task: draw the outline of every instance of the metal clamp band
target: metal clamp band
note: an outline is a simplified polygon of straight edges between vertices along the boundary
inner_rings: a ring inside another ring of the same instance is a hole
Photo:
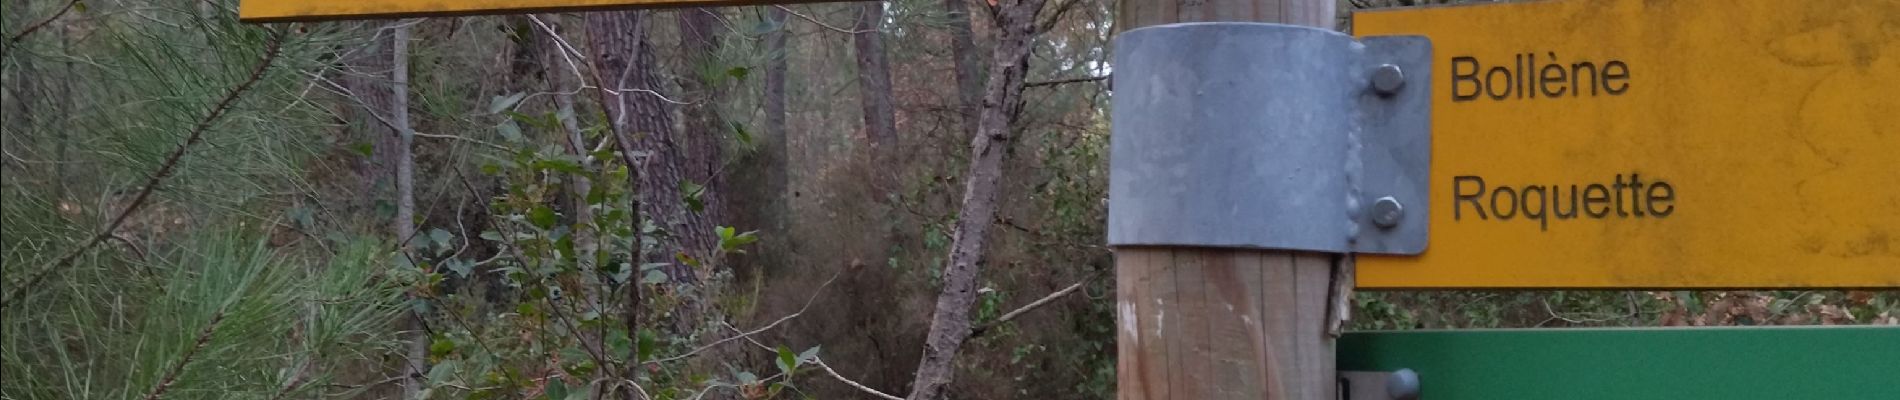
[[[1398,254],[1418,254],[1424,250],[1427,236],[1428,176],[1430,164],[1430,41],[1414,36],[1374,37],[1358,41],[1340,33],[1307,27],[1256,23],[1191,23],[1154,26],[1124,32],[1117,40],[1114,68],[1108,238],[1111,246],[1191,246]]]

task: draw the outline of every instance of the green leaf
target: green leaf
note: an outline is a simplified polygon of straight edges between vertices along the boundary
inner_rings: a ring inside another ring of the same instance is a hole
[[[479,234],[479,236],[482,239],[492,241],[500,241],[504,240],[500,233],[493,231],[485,231]]]
[[[426,378],[429,383],[433,386],[438,386],[442,384],[449,383],[454,379],[459,369],[459,363],[455,360],[445,360],[431,367]]]
[[[740,247],[754,243],[758,241],[757,231],[750,231],[736,235],[732,234],[733,228],[727,227],[718,227],[716,230],[720,239],[720,244],[721,250],[729,252],[737,252]]]
[[[640,281],[645,284],[659,284],[667,282],[668,278],[664,272],[657,270],[653,270],[647,272]]]
[[[454,352],[456,348],[455,343],[445,335],[437,334],[433,339],[429,348],[431,356],[440,357],[445,356]]]
[[[445,249],[450,247],[453,236],[452,234],[440,228],[433,228],[428,234],[429,238],[438,249]]]
[[[544,205],[538,205],[531,210],[528,219],[531,224],[542,229],[551,229],[558,221],[556,213],[550,208]]]
[[[568,398],[569,390],[563,380],[556,378],[549,379],[544,392],[546,399],[553,400],[564,400]]]
[[[583,390],[573,390],[568,393],[564,400],[585,400],[589,393],[593,392],[594,383],[590,383],[582,387]]]
[[[584,172],[581,166],[577,161],[563,157],[561,158],[556,158],[537,160],[533,165],[536,170],[553,170],[564,173],[577,174]]]
[[[753,141],[753,137],[747,128],[743,124],[736,122],[732,122],[731,124],[735,138],[741,145],[750,145]]]
[[[521,127],[514,121],[505,121],[497,126],[498,133],[505,139],[510,142],[519,143],[524,141],[524,138]]]
[[[820,346],[814,346],[798,354],[798,358],[801,363],[808,363],[814,361],[817,357],[820,350]]]
[[[526,96],[526,92],[518,92],[513,94],[505,96],[495,96],[491,101],[488,111],[491,115],[510,109],[522,100]]]
[[[742,384],[748,385],[757,382],[758,380],[757,376],[750,372],[745,371],[741,371],[736,374],[736,379]]]
[[[783,374],[788,378],[792,375],[799,363],[795,354],[787,347],[782,345],[777,348],[777,364]]]
[[[746,78],[749,73],[749,68],[745,67],[734,67],[727,70],[726,74],[731,77],[738,80],[742,80]]]
[[[701,198],[704,190],[704,186],[698,184],[687,180],[681,180],[679,186],[683,198],[682,200],[687,204],[688,208],[695,212],[700,212],[704,210],[704,204]]]
[[[627,351],[632,348],[632,341],[624,334],[624,330],[609,330],[606,342],[611,354],[626,354]]]
[[[467,278],[472,271],[473,263],[454,258],[450,258],[442,262],[443,267],[455,273],[460,278]]]
[[[658,346],[656,337],[652,331],[648,330],[641,330],[638,335],[637,351],[639,359],[635,361],[642,361],[651,359],[653,353]]]
[[[358,153],[366,157],[373,156],[375,147],[374,144],[367,142],[361,142],[353,145],[350,147]]]

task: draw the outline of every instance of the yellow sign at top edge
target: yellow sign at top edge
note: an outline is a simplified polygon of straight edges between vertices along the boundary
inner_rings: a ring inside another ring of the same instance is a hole
[[[1361,288],[1683,288],[1900,287],[1900,1],[1820,0],[1795,2],[1771,0],[1564,0],[1361,12],[1352,18],[1355,35],[1424,35],[1434,46],[1430,242],[1419,257],[1359,256],[1357,282]]]
[[[811,3],[828,0],[552,0],[242,0],[239,10],[240,20],[250,22],[307,21],[391,18],[427,16],[501,14],[644,8],[729,6],[742,5]]]

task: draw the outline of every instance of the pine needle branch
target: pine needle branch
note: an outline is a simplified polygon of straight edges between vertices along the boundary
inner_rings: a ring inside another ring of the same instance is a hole
[[[246,79],[232,89],[219,101],[210,110],[189,132],[184,142],[177,145],[155,172],[150,175],[145,184],[128,205],[124,208],[103,228],[79,246],[69,251],[55,261],[44,266],[33,272],[17,286],[0,299],[0,309],[11,304],[29,289],[37,285],[52,272],[69,266],[79,257],[94,247],[113,236],[115,231],[129,219],[145,203],[160,184],[174,172],[179,162],[195,144],[201,142],[204,134],[233,107],[239,98],[263,78],[270,67],[281,53],[285,31],[279,30],[273,32],[267,40],[265,52],[261,60]]]
[[[221,310],[214,314],[209,322],[201,331],[194,344],[166,373],[157,385],[142,399],[147,400],[158,400],[174,384],[185,368],[201,350],[205,348],[225,317],[225,312]]]
[[[69,0],[54,14],[29,26],[21,31],[11,36],[8,40],[7,44],[9,47],[19,42],[29,35],[35,32],[63,16],[77,5],[78,0]]]

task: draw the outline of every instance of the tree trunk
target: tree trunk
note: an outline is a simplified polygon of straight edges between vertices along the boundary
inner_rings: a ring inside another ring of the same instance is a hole
[[[419,261],[414,254],[412,243],[416,233],[414,193],[414,156],[412,150],[413,137],[408,110],[408,45],[411,29],[401,21],[396,21],[391,46],[391,99],[388,111],[390,122],[396,127],[396,146],[393,150],[395,162],[395,190],[396,212],[393,224],[393,231],[402,251],[413,266]],[[407,318],[408,374],[404,382],[404,399],[417,399],[423,387],[422,377],[426,375],[427,368],[426,361],[430,339],[423,329],[421,321],[427,316],[419,311],[412,311],[412,318]],[[410,293],[411,301],[420,301],[416,294]]]
[[[704,187],[700,197],[706,219],[715,223],[722,222],[724,181],[720,174],[724,160],[723,143],[724,134],[727,130],[718,114],[718,107],[725,99],[725,91],[721,83],[726,75],[720,68],[718,55],[722,45],[717,28],[719,24],[718,8],[693,8],[680,10],[676,15],[680,37],[679,50],[685,63],[679,71],[682,94],[691,104],[682,107],[684,121],[681,141],[684,145],[681,161],[686,170],[686,179]]]
[[[766,184],[768,196],[767,223],[783,237],[788,237],[790,216],[789,201],[789,172],[786,91],[789,53],[791,49],[787,45],[789,30],[786,24],[789,15],[786,10],[776,7],[767,7],[767,15],[773,25],[779,27],[765,37],[767,49],[770,56],[765,73],[764,105],[765,111],[765,145],[763,150],[765,162],[761,170],[767,175]]]
[[[860,92],[860,99],[866,135],[871,145],[874,170],[883,170],[896,148],[895,116],[892,101],[892,84],[881,26],[884,18],[884,2],[860,2],[860,11],[854,26],[853,40]],[[886,171],[877,173],[873,183],[881,191],[893,191],[894,187],[887,187],[892,180]]]
[[[971,333],[970,309],[975,300],[981,262],[984,255],[988,229],[995,216],[1004,158],[1007,154],[1013,120],[1020,110],[1028,59],[1036,31],[1036,18],[1044,0],[1004,0],[997,17],[999,39],[993,51],[977,132],[972,141],[971,163],[965,177],[966,187],[959,214],[953,230],[953,242],[943,270],[943,285],[937,300],[922,359],[915,375],[909,400],[933,400],[942,399],[955,371],[954,360],[960,347]]]
[[[661,247],[667,251],[646,257],[645,261],[676,263],[668,270],[674,281],[683,283],[699,281],[696,272],[691,266],[679,265],[676,255],[683,254],[695,260],[706,260],[717,245],[711,220],[705,213],[693,211],[686,205],[682,182],[688,182],[684,159],[686,154],[672,123],[672,116],[667,108],[668,100],[659,90],[664,88],[653,69],[656,62],[651,45],[642,31],[644,11],[591,12],[586,17],[596,73],[605,89],[601,102],[606,109],[610,126],[623,150],[621,155],[635,173],[630,174],[643,213],[668,233]]]
[[[974,135],[980,99],[982,95],[982,82],[980,84],[978,55],[973,42],[972,22],[969,11],[968,0],[942,0],[951,36],[951,45],[955,75],[960,103],[957,109],[960,117],[959,124],[964,135]]]
[[[392,67],[393,57],[389,34],[369,26],[373,39],[345,56],[343,69],[339,72],[338,81],[354,98],[343,101],[348,105],[343,108],[351,126],[355,129],[350,140],[368,144],[371,149],[367,158],[354,164],[354,171],[359,179],[351,207],[358,210],[353,214],[382,216],[382,202],[393,202],[391,181],[395,174],[397,134],[387,123],[386,115],[391,108],[391,88],[386,79]]]

